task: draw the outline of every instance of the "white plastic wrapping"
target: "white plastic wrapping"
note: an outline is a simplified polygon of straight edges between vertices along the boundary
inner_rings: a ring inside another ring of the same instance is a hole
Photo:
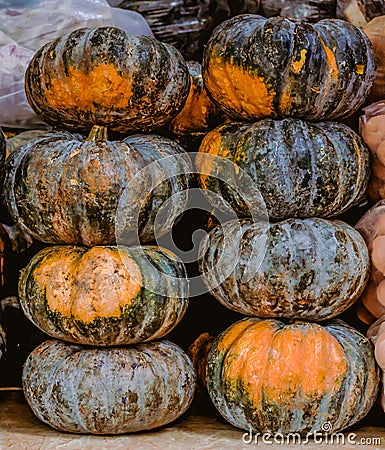
[[[10,3],[0,0],[0,126],[26,129],[47,127],[36,116],[29,106],[24,91],[24,76],[27,65],[35,52],[47,42],[78,28],[87,27],[114,26],[124,29],[128,35],[153,35],[149,25],[139,13],[132,11],[120,10],[111,7],[106,0],[21,0]]]
[[[381,407],[385,411],[385,351],[385,314],[376,320],[369,328],[367,332],[367,336],[371,341],[375,348],[375,357],[378,364],[382,370],[382,376],[381,374],[382,382],[381,390],[378,401]]]

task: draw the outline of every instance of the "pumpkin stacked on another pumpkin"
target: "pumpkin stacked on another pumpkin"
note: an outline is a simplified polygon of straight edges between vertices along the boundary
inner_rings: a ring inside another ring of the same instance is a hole
[[[8,208],[15,222],[36,239],[52,245],[35,255],[19,277],[19,295],[23,311],[31,321],[55,340],[45,342],[29,355],[23,371],[23,387],[28,404],[39,418],[56,429],[78,433],[113,434],[151,429],[173,421],[187,410],[192,400],[195,386],[195,372],[188,357],[176,344],[160,339],[177,325],[187,309],[189,291],[184,264],[172,253],[151,243],[156,235],[168,232],[185,206],[189,175],[173,175],[188,172],[189,159],[177,143],[149,132],[163,126],[180,111],[188,95],[189,77],[185,61],[177,50],[154,39],[143,36],[126,36],[122,30],[106,27],[94,29],[79,29],[43,46],[35,55],[26,71],[26,92],[32,107],[47,123],[59,128],[38,137],[12,152],[7,161],[5,192]],[[147,191],[152,181],[145,169],[152,164],[165,171],[166,181]],[[156,218],[162,203],[177,192],[178,198],[168,215]],[[132,134],[120,140],[108,140],[107,127],[115,132]],[[123,209],[123,223],[117,219],[119,208]],[[79,132],[89,131],[88,139],[80,136]],[[139,176],[144,170],[148,177]],[[139,242],[144,245],[127,246]],[[164,157],[169,162],[162,166]]]
[[[379,375],[370,342],[357,331],[335,317],[350,306],[362,293],[368,278],[369,262],[368,251],[362,236],[349,225],[335,218],[360,201],[366,189],[369,175],[369,152],[359,136],[346,125],[329,121],[349,116],[363,103],[373,83],[375,71],[373,52],[364,33],[349,23],[337,20],[324,20],[314,25],[285,19],[244,15],[225,22],[216,29],[208,43],[203,60],[203,80],[212,98],[230,117],[244,121],[227,123],[208,133],[202,142],[196,161],[203,191],[213,191],[221,197],[218,206],[230,205],[240,218],[211,230],[201,244],[200,269],[208,287],[215,297],[228,308],[252,317],[237,322],[216,338],[209,352],[210,339],[201,339],[203,348],[192,346],[193,353],[207,355],[206,382],[211,399],[221,414],[236,427],[259,432],[308,434],[325,431],[332,432],[344,429],[364,417],[377,399]],[[265,209],[271,222],[262,220]],[[231,179],[231,187],[222,179]]]

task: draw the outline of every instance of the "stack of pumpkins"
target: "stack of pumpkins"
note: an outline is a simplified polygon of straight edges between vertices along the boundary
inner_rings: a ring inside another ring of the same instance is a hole
[[[38,418],[57,429],[78,433],[113,434],[151,429],[173,421],[187,410],[192,400],[195,384],[195,374],[190,359],[177,345],[160,339],[179,322],[187,308],[189,291],[184,265],[171,252],[153,245],[128,247],[122,244],[135,242],[135,235],[143,245],[153,240],[155,231],[162,233],[168,232],[183,210],[187,196],[179,195],[167,217],[163,215],[154,232],[154,222],[162,202],[186,189],[189,183],[189,176],[174,175],[175,163],[188,164],[188,158],[178,158],[186,152],[175,142],[154,134],[132,134],[122,140],[108,141],[107,128],[120,133],[136,132],[147,133],[167,123],[182,107],[189,89],[189,78],[186,63],[177,50],[152,38],[141,36],[127,36],[122,30],[107,27],[95,29],[79,29],[43,46],[34,56],[26,72],[26,92],[31,105],[43,120],[55,127],[66,128],[49,132],[16,149],[7,159],[5,187],[7,206],[15,222],[37,240],[51,244],[36,254],[20,275],[19,286],[20,302],[27,317],[47,334],[59,340],[49,340],[34,350],[24,364],[23,387],[27,401]],[[152,180],[139,176],[143,168],[168,156],[165,182],[148,189]],[[121,198],[127,199],[122,208],[123,223],[116,221]],[[72,132],[91,130],[87,140]]]
[[[210,397],[221,414],[236,427],[257,432],[305,434],[319,432],[332,433],[347,428],[365,416],[375,402],[379,387],[379,371],[375,361],[371,343],[360,333],[336,317],[358,299],[367,281],[369,266],[368,251],[361,235],[343,221],[329,219],[339,215],[358,202],[365,192],[369,174],[369,153],[359,136],[339,120],[355,112],[364,101],[373,83],[375,72],[374,58],[368,39],[358,28],[341,20],[324,20],[313,25],[283,19],[244,15],[230,20],[219,26],[210,38],[203,60],[203,76],[207,90],[227,114],[240,121],[225,124],[208,133],[202,142],[196,162],[201,171],[200,182],[202,189],[217,192],[242,219],[212,229],[202,243],[200,267],[208,288],[223,305],[250,317],[233,324],[210,344],[205,376]],[[234,164],[233,187],[223,184],[224,161]],[[255,189],[241,190],[247,177],[253,181]],[[263,217],[265,208],[271,221],[253,220],[249,217]]]

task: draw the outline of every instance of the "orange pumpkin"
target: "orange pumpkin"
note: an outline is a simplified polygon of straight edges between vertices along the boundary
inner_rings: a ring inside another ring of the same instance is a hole
[[[248,318],[233,324],[216,339],[209,353],[207,367],[207,386],[210,396],[220,413],[233,425],[242,429],[284,434],[293,433],[305,434],[324,431],[321,424],[328,422],[331,432],[342,430],[356,423],[366,415],[376,400],[379,388],[379,372],[370,341],[357,331],[340,320],[335,319],[323,325],[300,321],[285,322],[273,319]]]
[[[37,253],[22,272],[19,281],[19,293],[21,306],[26,316],[39,328],[52,337],[75,343],[98,346],[126,345],[160,338],[172,330],[183,317],[188,305],[188,287],[184,265],[170,252],[158,246],[144,246],[140,249],[133,247],[95,246],[91,248],[76,246],[50,246]],[[168,275],[169,279],[177,278],[180,283],[164,280]]]
[[[114,131],[125,132],[136,130],[142,132],[156,129],[168,123],[182,107],[187,97],[189,86],[189,77],[185,61],[177,49],[148,36],[127,36],[123,30],[112,27],[82,28],[71,32],[51,42],[46,43],[33,57],[26,71],[25,85],[27,98],[31,106],[38,116],[51,125],[72,130],[76,129],[89,130],[94,124],[107,126]]]

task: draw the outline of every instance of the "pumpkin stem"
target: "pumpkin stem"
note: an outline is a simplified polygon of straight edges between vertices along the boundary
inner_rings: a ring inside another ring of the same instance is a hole
[[[91,130],[86,140],[87,142],[101,140],[107,141],[108,140],[108,136],[107,127],[104,126],[94,125]]]

